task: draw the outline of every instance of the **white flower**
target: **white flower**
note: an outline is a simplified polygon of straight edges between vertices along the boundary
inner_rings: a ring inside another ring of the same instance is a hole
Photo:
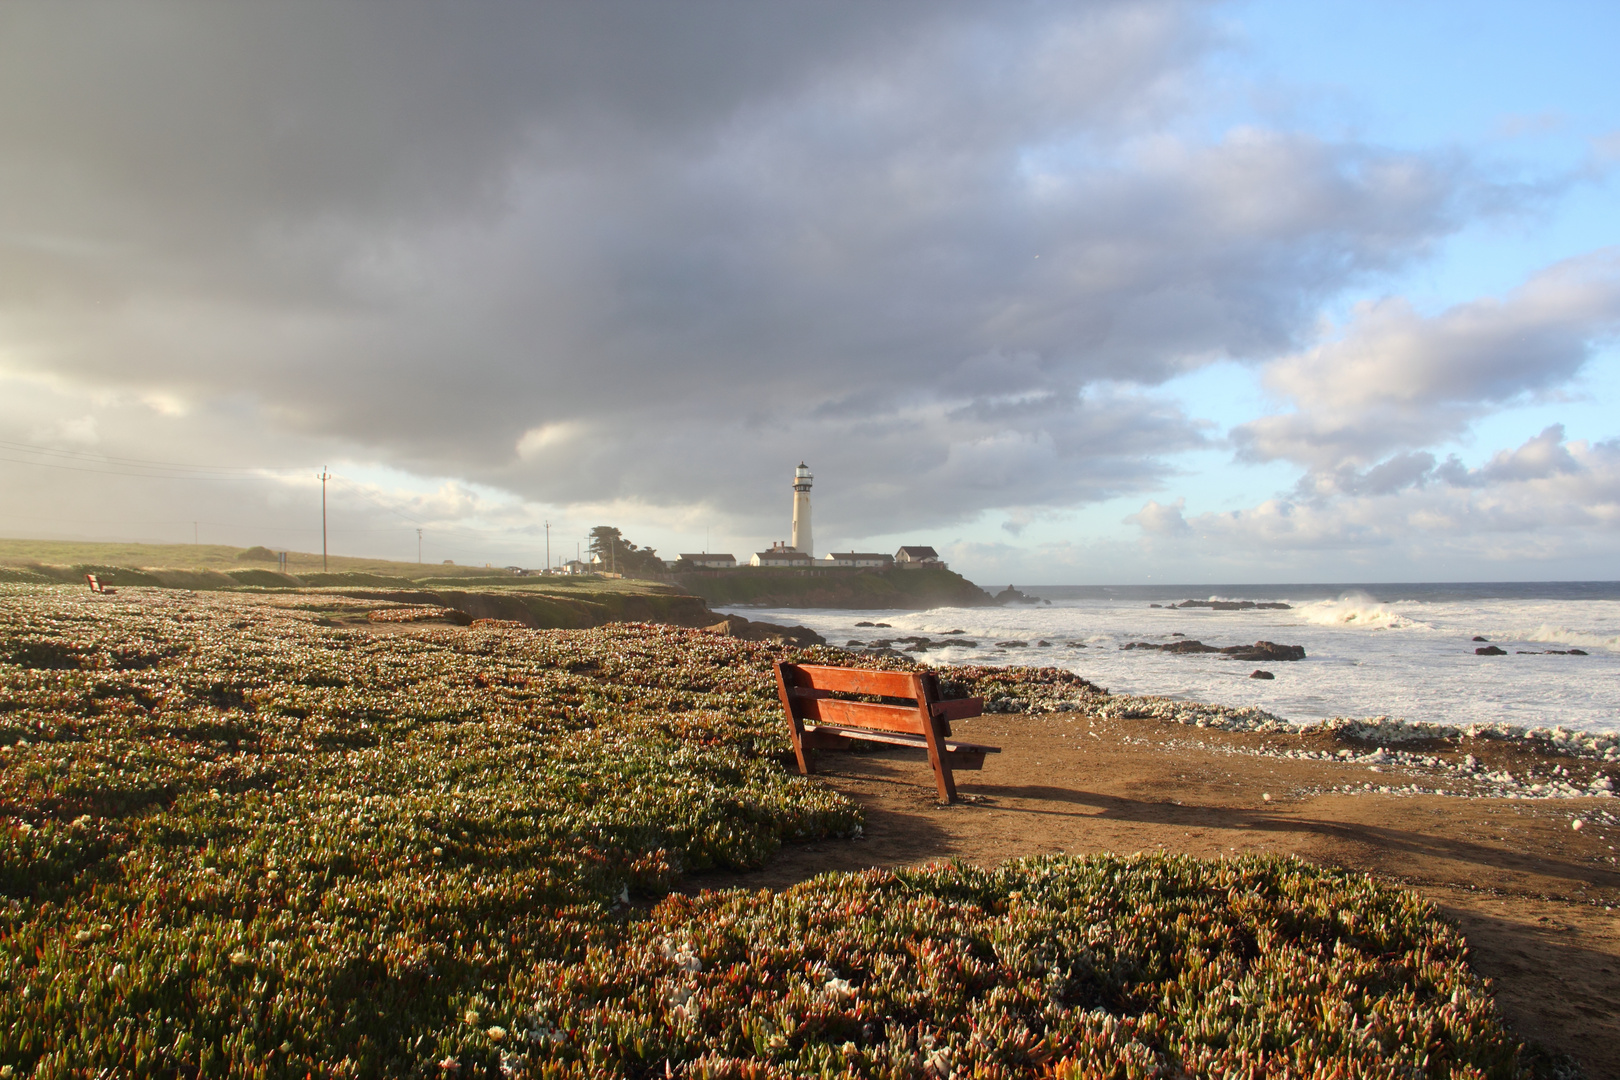
[[[112,969],[110,977],[114,981],[122,981],[127,975],[127,967],[122,963],[116,963]]]
[[[480,1021],[480,1014],[476,1009],[470,1008],[464,1013],[464,1019],[467,1024],[477,1026]]]
[[[236,965],[246,965],[249,961],[249,954],[245,950],[237,949],[231,953],[229,958],[232,963]]]
[[[848,980],[834,977],[828,980],[824,986],[824,990],[828,996],[836,1000],[845,1000],[854,996],[854,988]]]
[[[505,1040],[507,1036],[507,1031],[504,1027],[497,1025],[489,1027],[486,1031],[486,1035],[494,1042],[499,1043]]]
[[[82,943],[90,940],[94,936],[89,930],[81,930],[74,933],[75,941]]]

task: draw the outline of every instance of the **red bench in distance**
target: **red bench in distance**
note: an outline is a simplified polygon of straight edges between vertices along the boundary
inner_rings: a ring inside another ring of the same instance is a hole
[[[936,675],[930,672],[899,672],[783,663],[775,665],[780,698],[788,719],[793,745],[801,775],[813,772],[812,750],[849,749],[853,741],[869,741],[925,750],[936,779],[940,799],[948,803],[957,801],[953,770],[979,770],[987,753],[1000,753],[1000,748],[951,739],[950,721],[982,715],[982,698],[942,700]],[[836,695],[908,699],[911,705],[881,704],[840,698]]]
[[[86,574],[87,582],[92,593],[111,595],[115,593],[116,589],[104,586],[95,574]]]

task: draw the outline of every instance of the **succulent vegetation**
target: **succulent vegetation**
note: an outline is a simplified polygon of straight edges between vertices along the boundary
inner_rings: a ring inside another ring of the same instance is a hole
[[[820,783],[789,774],[769,664],[782,657],[839,663],[841,656],[646,624],[545,632],[487,624],[374,634],[363,628],[367,611],[422,612],[327,594],[193,594],[130,588],[109,599],[62,587],[0,586],[0,1076],[719,1076],[1182,1075],[1516,1076],[1533,1073],[1465,963],[1461,939],[1413,894],[1289,861],[1089,858],[824,877],[782,893],[670,894],[686,873],[761,865],[782,843],[859,834],[860,808]],[[960,691],[1012,693],[1041,675],[953,670]],[[347,608],[360,627],[322,625]]]

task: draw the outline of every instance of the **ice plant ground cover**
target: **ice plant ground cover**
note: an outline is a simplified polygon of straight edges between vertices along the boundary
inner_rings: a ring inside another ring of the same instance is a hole
[[[257,596],[128,589],[109,599],[64,588],[0,585],[0,1076],[817,1075],[1224,1075],[1533,1076],[1464,959],[1461,940],[1413,895],[1289,861],[1095,858],[821,878],[786,892],[666,896],[685,871],[760,865],[784,842],[858,834],[860,809],[828,787],[791,775],[769,664],[782,657],[841,663],[836,649],[804,652],[653,625],[553,631],[445,627],[384,634],[322,625],[335,610],[383,607],[319,594]],[[1007,699],[1036,685],[1076,701],[1097,692],[1067,672],[953,669],[958,689]]]

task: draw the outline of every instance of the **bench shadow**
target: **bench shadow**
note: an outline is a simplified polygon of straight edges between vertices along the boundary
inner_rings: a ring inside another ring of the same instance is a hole
[[[1278,815],[1266,810],[1187,803],[1155,802],[1049,786],[973,784],[970,791],[1005,800],[1026,800],[1094,809],[1092,813],[1000,803],[998,808],[1006,812],[1044,816],[1121,821],[1155,825],[1310,834],[1339,840],[1365,843],[1416,856],[1448,859],[1477,865],[1524,871],[1605,888],[1620,888],[1620,873],[1544,855],[1518,853],[1464,839],[1365,824]]]

